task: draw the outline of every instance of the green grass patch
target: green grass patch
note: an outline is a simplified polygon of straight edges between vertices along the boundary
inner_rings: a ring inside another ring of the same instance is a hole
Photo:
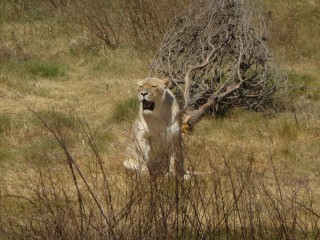
[[[293,141],[294,141],[297,139],[299,130],[298,126],[296,125],[292,122],[285,121],[281,123],[280,124],[278,131],[279,137],[284,140],[288,142]]]
[[[74,116],[71,112],[69,113],[53,109],[51,110],[44,110],[37,113],[41,118],[53,131],[58,130],[69,129],[73,129],[77,126],[77,122]],[[34,116],[35,120],[39,122],[39,117]]]
[[[139,101],[136,96],[129,98],[121,102],[117,103],[112,114],[111,119],[114,122],[133,122],[137,115],[137,114],[139,107]]]
[[[271,19],[272,23],[271,28],[271,36],[270,41],[277,51],[282,49],[281,57],[284,57],[286,61],[291,61],[301,60],[302,57],[311,59],[320,60],[320,48],[319,44],[320,32],[320,27],[319,23],[320,19],[320,9],[318,1],[288,0],[281,1],[267,0],[267,5],[272,15]]]
[[[130,67],[127,66],[127,63],[122,63],[120,62],[121,60],[108,56],[108,57],[98,59],[96,63],[91,67],[91,72],[98,76],[101,75],[107,75],[110,77],[115,76],[119,77],[127,75],[126,74],[126,72],[130,70]]]
[[[6,134],[8,137],[8,134],[12,135],[15,137],[16,137],[16,133],[19,132],[24,129],[27,128],[30,118],[24,113],[12,114],[14,113],[0,113],[0,136],[3,135],[5,136]]]
[[[35,80],[21,82],[21,79],[9,79],[11,80],[7,80],[3,81],[5,85],[9,88],[13,89],[21,93],[24,93],[36,96],[41,97],[47,98],[50,97],[50,93],[49,88],[46,87],[42,85],[38,85]],[[1,79],[0,81],[1,83]]]
[[[15,161],[15,152],[16,152],[9,140],[4,134],[0,132],[0,176],[1,178],[1,173],[3,170],[1,167],[2,167],[4,163],[9,163],[7,162]]]
[[[319,100],[320,98],[319,92],[320,90],[320,84],[318,80],[313,76],[308,74],[300,74],[293,71],[288,73],[290,93],[294,96],[300,96],[305,95],[309,98],[311,98],[315,100]]]
[[[40,78],[53,79],[60,79],[66,77],[67,75],[68,66],[53,60],[18,60],[14,59],[9,61],[0,63],[1,72],[6,75],[11,76],[18,77],[25,80],[31,79],[32,80],[36,80]]]
[[[113,141],[115,137],[113,133],[110,131],[101,131],[101,130],[96,133],[95,138],[96,138],[98,142],[102,142],[106,143],[107,142],[111,142]]]
[[[11,126],[10,123],[11,119],[9,115],[4,113],[0,113],[0,134],[2,134],[8,131],[10,131]]]
[[[311,86],[317,83],[317,79],[310,75],[306,74],[299,74],[293,71],[288,73],[289,81],[294,84],[296,85],[303,84],[305,86]]]
[[[65,68],[61,65],[55,62],[45,61],[41,62],[34,62],[27,65],[27,71],[33,79],[34,78],[38,78],[38,77],[51,79],[56,78],[62,77],[66,76],[66,72]]]
[[[100,152],[104,152],[106,149],[108,144],[115,141],[116,137],[114,133],[109,129],[105,130],[104,131],[100,129],[100,130],[95,133],[94,138],[96,145],[99,151]]]
[[[30,160],[30,162],[47,164],[50,162],[54,162],[59,159],[57,159],[58,153],[61,153],[57,140],[50,136],[43,136],[35,141],[28,147],[24,148],[22,152],[25,159]]]
[[[0,23],[20,22],[23,23],[37,21],[42,21],[47,19],[53,16],[53,9],[47,1],[32,0],[14,1],[8,1],[2,0],[0,3],[0,12],[1,16],[0,19]]]
[[[13,153],[11,149],[0,147],[0,167],[2,163],[12,160],[13,156]],[[1,144],[1,139],[0,142]]]
[[[99,45],[92,40],[84,37],[77,37],[79,38],[75,39],[70,43],[69,48],[69,53],[74,56],[77,57],[85,55],[95,57],[98,55],[100,50],[101,50]]]

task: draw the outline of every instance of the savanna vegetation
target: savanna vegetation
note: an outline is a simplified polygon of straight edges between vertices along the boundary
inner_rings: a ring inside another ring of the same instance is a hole
[[[137,112],[138,103],[135,94],[136,81],[148,75],[152,62],[173,18],[183,11],[192,1],[146,0],[139,1],[129,0],[108,1],[98,0],[25,0],[5,1],[0,2],[0,239],[320,239],[320,233],[320,4],[315,0],[263,0],[269,31],[268,42],[277,66],[278,73],[286,82],[276,94],[271,106],[259,112],[249,111],[234,107],[213,116],[204,116],[184,138],[186,168],[198,171],[213,171],[210,175],[197,176],[183,183],[174,178],[152,180],[145,176],[127,174],[122,167],[127,136]]]

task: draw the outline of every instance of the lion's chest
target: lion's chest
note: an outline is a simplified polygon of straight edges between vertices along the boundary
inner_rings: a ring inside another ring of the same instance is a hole
[[[156,148],[161,148],[161,149],[165,148],[172,143],[172,133],[170,132],[170,128],[166,127],[164,127],[162,128],[153,129],[151,128],[145,129],[145,131],[144,136],[151,147]]]
[[[144,125],[140,125],[140,133],[143,138],[144,145],[146,145],[149,150],[148,149],[149,154],[162,155],[171,154],[170,152],[172,148],[171,147],[173,143],[173,137],[176,133],[172,131],[172,127],[170,126],[161,126],[160,124],[156,125],[148,125],[142,124]]]

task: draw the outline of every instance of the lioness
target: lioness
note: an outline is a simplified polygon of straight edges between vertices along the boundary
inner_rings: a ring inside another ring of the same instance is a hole
[[[147,172],[152,176],[166,175],[169,173],[173,173],[181,177],[184,175],[181,134],[181,119],[179,106],[173,94],[168,88],[168,80],[164,80],[157,78],[147,78],[138,82],[139,91],[138,96],[140,103],[139,115],[133,125],[130,145],[127,149],[127,154],[129,159],[123,162],[124,167],[128,170],[141,173]]]

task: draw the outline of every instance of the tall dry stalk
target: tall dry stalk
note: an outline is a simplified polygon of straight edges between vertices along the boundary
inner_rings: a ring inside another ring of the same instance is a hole
[[[320,228],[320,218],[315,202],[315,196],[307,179],[298,179],[288,182],[277,169],[270,153],[270,166],[273,175],[254,170],[252,156],[236,150],[230,154],[218,147],[205,151],[213,151],[215,158],[211,160],[209,152],[198,156],[198,161],[210,162],[212,174],[194,177],[189,181],[180,181],[175,178],[153,178],[137,174],[125,174],[120,170],[116,175],[111,174],[95,145],[94,137],[89,127],[83,123],[73,130],[84,137],[92,154],[85,162],[77,160],[65,134],[55,125],[50,125],[40,114],[38,118],[55,139],[61,150],[58,167],[48,164],[36,164],[28,165],[28,170],[19,174],[20,183],[16,182],[13,189],[11,184],[2,185],[0,195],[0,237],[14,239],[32,238],[37,239],[144,239],[168,238],[199,239],[295,239],[299,238],[307,239],[313,236],[319,236]],[[22,211],[15,211],[20,205]]]

